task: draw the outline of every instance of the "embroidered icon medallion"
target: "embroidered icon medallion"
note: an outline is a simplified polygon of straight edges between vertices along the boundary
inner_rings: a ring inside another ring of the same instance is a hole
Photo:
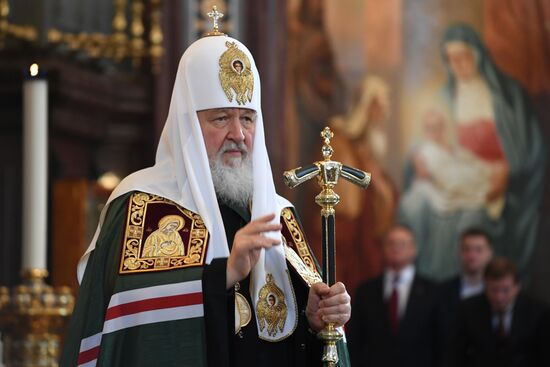
[[[240,50],[235,42],[226,41],[225,45],[229,48],[222,54],[219,60],[220,69],[219,74],[221,85],[229,101],[232,102],[234,95],[239,105],[244,105],[247,101],[251,103],[254,86],[254,77],[252,71],[250,60],[244,52]]]
[[[139,192],[132,194],[129,200],[125,231],[122,245],[119,272],[121,274],[168,270],[185,267],[196,266],[202,266],[204,263],[208,240],[208,232],[200,216],[182,207],[171,201],[159,196]]]
[[[273,336],[283,331],[287,317],[287,307],[285,301],[284,294],[280,288],[276,285],[272,274],[267,273],[266,278],[266,283],[260,290],[256,308],[257,318],[260,330],[263,331],[267,328],[267,332],[269,336]]]
[[[178,232],[179,230],[183,228],[185,221],[181,216],[175,215],[166,215],[158,223],[158,229],[153,232],[147,237],[142,254],[143,257],[156,257],[183,256],[185,251],[184,245],[181,237]]]

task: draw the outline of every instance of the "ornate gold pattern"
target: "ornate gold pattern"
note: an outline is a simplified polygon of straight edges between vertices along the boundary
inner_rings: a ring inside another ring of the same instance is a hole
[[[232,102],[234,93],[238,105],[244,105],[247,101],[251,103],[254,86],[254,77],[252,71],[250,60],[244,52],[240,50],[235,42],[226,41],[225,45],[229,48],[222,54],[219,60],[220,71],[219,76],[222,87],[229,101]]]
[[[151,56],[153,71],[155,73],[159,73],[161,68],[160,62],[165,52],[163,45],[162,45],[164,37],[163,35],[161,19],[162,19],[162,7],[161,0],[151,0],[150,3],[150,11],[149,9],[151,23],[150,27],[149,38],[150,43],[149,54]]]
[[[120,274],[167,270],[186,267],[203,265],[208,241],[208,232],[200,216],[180,206],[169,200],[159,196],[140,192],[132,195],[129,202],[127,220],[119,271]],[[145,229],[147,212],[157,205],[168,206],[172,211],[179,214],[164,215],[158,222],[159,228],[148,235]],[[163,228],[170,227],[170,223],[177,223],[177,229],[173,229],[171,234],[159,235]],[[187,243],[181,238],[181,232],[189,232]]]
[[[160,257],[181,256],[185,255],[185,247],[178,231],[184,227],[185,221],[181,216],[175,215],[166,215],[158,222],[158,229],[156,230],[147,237],[142,254],[143,257]]]
[[[261,331],[262,331],[267,327],[267,334],[274,337],[278,332],[283,332],[287,316],[287,307],[285,301],[284,294],[280,288],[276,285],[272,274],[267,273],[266,278],[266,284],[260,289],[256,309],[258,323]]]
[[[303,233],[299,224],[290,208],[284,208],[281,213],[281,215],[292,237],[293,242],[297,250],[297,252],[300,257],[305,265],[315,274],[319,275],[315,262],[307,244]]]
[[[6,287],[0,287],[0,330],[2,330],[2,337],[5,366],[42,366],[57,367],[61,352],[62,340],[67,330],[67,326],[74,307],[74,298],[69,287],[53,287],[45,283],[44,279],[49,275],[47,269],[32,268],[23,270],[23,283],[16,286],[10,290]]]
[[[291,265],[310,288],[314,284],[322,281],[321,276],[316,272],[311,270],[303,261],[299,256],[292,248],[288,246],[284,237],[283,238],[283,244],[285,253],[285,257]]]
[[[139,67],[141,64],[142,58],[145,54],[145,41],[143,36],[145,32],[145,29],[143,21],[143,14],[145,7],[144,0],[134,0],[131,5],[132,18],[130,28],[132,37],[130,42],[130,46],[129,53],[132,57],[132,62],[134,67]]]
[[[162,0],[150,0],[146,13],[144,0],[112,0],[111,5],[113,9],[112,34],[82,32],[76,33],[63,32],[55,28],[44,29],[48,42],[54,45],[62,43],[72,51],[85,52],[90,58],[111,58],[118,62],[131,56],[135,68],[140,66],[142,59],[149,57],[151,61],[153,72],[157,74],[160,70],[160,61],[165,52],[162,44],[163,36],[161,20],[162,16]],[[15,24],[9,20],[10,7],[8,0],[0,0],[0,49],[6,47],[6,38],[11,37],[29,42],[35,42],[40,41],[40,29],[33,25]],[[128,24],[131,20],[131,40],[128,39]],[[148,24],[149,34],[145,34],[144,23]]]
[[[219,31],[219,20],[224,17],[224,14],[218,10],[216,5],[213,5],[211,11],[206,14],[212,21],[213,23],[212,27],[212,31],[207,33],[206,36],[216,36],[225,35],[225,34]]]
[[[236,334],[251,321],[251,306],[243,295],[239,292],[240,288],[240,284],[237,282],[235,285],[235,334]]]
[[[324,161],[318,161],[304,169],[300,167],[284,172],[284,180],[286,185],[293,188],[315,177],[322,190],[315,198],[316,203],[321,207],[321,214],[323,222],[323,252],[325,268],[323,269],[325,282],[330,286],[335,283],[335,250],[334,225],[335,207],[339,202],[340,198],[333,190],[340,176],[356,185],[366,189],[370,183],[371,175],[356,168],[344,166],[341,162],[331,160],[333,152],[330,142],[334,135],[329,127],[325,127],[320,135],[324,143],[322,150]],[[319,333],[319,337],[325,342],[322,360],[327,366],[336,366],[339,360],[336,344],[342,336],[333,323],[328,323],[323,331]]]

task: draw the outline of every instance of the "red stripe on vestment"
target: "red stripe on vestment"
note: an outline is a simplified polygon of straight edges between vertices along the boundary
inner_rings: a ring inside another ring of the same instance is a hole
[[[77,365],[81,365],[89,362],[97,358],[99,354],[100,348],[99,346],[93,348],[79,353],[77,363]]]
[[[107,311],[105,318],[105,321],[111,320],[120,317],[142,312],[154,310],[179,307],[199,304],[203,304],[203,296],[201,291],[196,293],[192,293],[180,295],[161,297],[150,299],[131,302],[111,307]]]

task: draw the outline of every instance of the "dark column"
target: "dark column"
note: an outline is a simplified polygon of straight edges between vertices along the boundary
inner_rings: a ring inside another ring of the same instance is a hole
[[[287,73],[287,18],[286,14],[287,0],[245,0],[243,5],[244,13],[242,18],[245,24],[242,40],[250,50],[254,57],[261,76],[262,88],[262,108],[267,148],[269,153],[272,166],[272,170],[276,186],[279,192],[286,190],[282,181],[282,174],[284,170],[291,168],[287,166],[285,158],[285,138],[286,134],[284,121],[285,77]]]
[[[182,2],[178,1],[164,1],[162,12],[162,23],[164,55],[160,62],[161,63],[159,73],[154,76],[154,135],[155,133],[154,146],[156,147],[166,120],[170,104],[171,95],[179,61],[185,45],[183,45],[185,35],[183,31],[183,15]]]

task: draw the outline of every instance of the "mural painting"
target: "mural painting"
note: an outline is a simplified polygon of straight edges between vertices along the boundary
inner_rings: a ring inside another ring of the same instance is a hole
[[[334,73],[332,87],[311,84],[307,94],[298,87],[292,88],[298,102],[316,94],[325,96],[322,106],[300,103],[292,107],[299,125],[301,146],[314,147],[315,132],[328,124],[334,131],[334,159],[373,173],[372,186],[365,192],[342,182],[337,189],[342,201],[337,208],[338,278],[353,287],[361,281],[381,272],[381,245],[385,231],[392,222],[404,223],[414,231],[419,250],[417,270],[437,280],[449,278],[458,272],[457,248],[460,235],[465,229],[476,227],[484,229],[492,236],[496,253],[508,257],[518,264],[524,276],[529,275],[533,257],[540,243],[545,198],[544,185],[547,162],[544,137],[547,133],[544,121],[549,119],[550,84],[547,70],[549,45],[540,32],[529,28],[529,43],[517,35],[512,40],[518,46],[528,44],[531,51],[532,60],[512,59],[513,45],[506,44],[495,30],[503,28],[513,32],[520,22],[511,20],[535,15],[526,8],[536,7],[538,3],[519,5],[513,2],[506,8],[499,7],[497,1],[447,1],[433,0],[418,2],[391,0],[385,2],[350,0],[335,2],[292,1],[296,9],[307,3],[316,3],[318,22],[326,30],[322,33],[324,62],[310,70],[318,70],[323,64]],[[310,196],[304,196],[299,203],[307,214],[306,231],[318,252],[318,210],[312,202],[316,188],[312,187]],[[320,158],[311,156],[318,151],[310,148],[296,155],[297,163],[305,164]],[[525,67],[526,61],[538,67],[543,82],[530,76]],[[540,22],[522,20],[521,26],[541,27]],[[290,53],[291,70],[309,70],[304,64],[295,67]],[[550,19],[550,10],[538,15]]]

